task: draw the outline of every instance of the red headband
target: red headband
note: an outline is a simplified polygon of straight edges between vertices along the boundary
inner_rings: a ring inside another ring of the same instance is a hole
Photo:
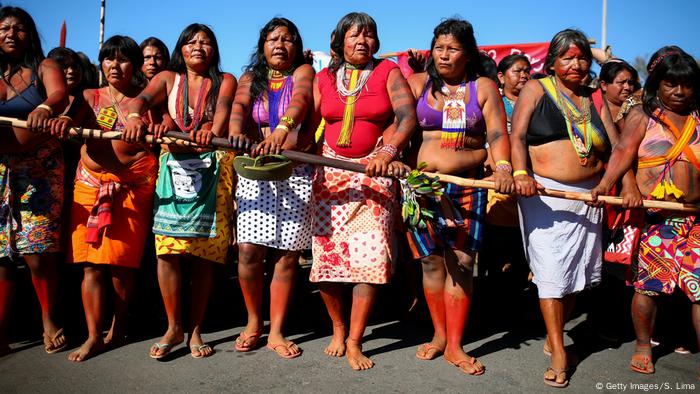
[[[668,52],[667,52],[657,57],[648,68],[648,73],[651,73],[663,59],[669,56],[677,54],[680,54],[680,52],[673,50]]]

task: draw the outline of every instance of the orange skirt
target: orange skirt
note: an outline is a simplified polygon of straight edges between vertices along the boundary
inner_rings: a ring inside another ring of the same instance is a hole
[[[115,193],[112,205],[112,221],[95,244],[86,242],[87,226],[88,217],[98,197],[99,187],[95,187],[78,180],[74,181],[74,198],[71,211],[71,229],[72,237],[70,257],[72,263],[82,263],[105,264],[130,268],[138,268],[143,254],[146,239],[150,231],[154,190],[157,172],[157,160],[150,154],[133,163],[130,168],[119,173],[96,172],[84,167],[89,174],[103,182],[116,182],[122,185],[122,189]]]

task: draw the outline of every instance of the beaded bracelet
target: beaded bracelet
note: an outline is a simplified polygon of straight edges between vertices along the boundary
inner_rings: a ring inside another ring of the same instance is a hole
[[[36,106],[36,109],[43,109],[49,112],[49,116],[53,115],[53,110],[49,105],[45,104],[40,104]]]
[[[378,154],[381,153],[388,155],[392,160],[397,156],[398,152],[398,151],[397,147],[391,144],[385,144],[378,150]]]
[[[292,118],[288,116],[283,116],[280,118],[280,122],[284,122],[288,127],[290,131],[296,127],[296,123],[293,118]]]
[[[141,119],[141,115],[139,113],[133,112],[134,113],[129,113],[127,116],[127,120],[134,118],[138,118]]]
[[[510,162],[506,160],[498,160],[496,163],[496,167],[495,167],[497,171],[501,171],[505,172],[509,174],[512,172],[512,167]]]
[[[527,170],[515,170],[512,175],[515,177],[521,175],[529,175]]]
[[[275,128],[275,130],[280,130],[286,134],[290,132],[290,128],[285,124],[279,123]]]

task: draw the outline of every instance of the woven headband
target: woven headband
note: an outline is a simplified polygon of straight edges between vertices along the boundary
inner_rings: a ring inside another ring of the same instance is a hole
[[[674,50],[665,53],[657,57],[648,68],[648,70],[647,70],[649,73],[654,72],[653,71],[663,59],[669,56],[673,55],[680,54],[680,52]]]

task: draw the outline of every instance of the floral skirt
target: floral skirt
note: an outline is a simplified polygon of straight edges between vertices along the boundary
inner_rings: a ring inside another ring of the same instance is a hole
[[[64,167],[63,156],[60,145],[57,140],[51,139],[38,145],[35,149],[17,154],[0,154],[0,219],[0,258],[22,255],[47,253],[60,251],[60,227],[64,188]]]

